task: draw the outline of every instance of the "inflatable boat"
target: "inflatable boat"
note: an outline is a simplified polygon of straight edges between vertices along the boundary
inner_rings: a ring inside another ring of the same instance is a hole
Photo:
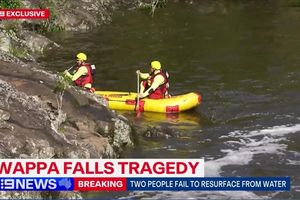
[[[96,91],[95,94],[100,95],[108,101],[108,105],[110,109],[119,110],[139,111],[144,112],[144,111],[149,112],[172,113],[176,113],[184,111],[189,110],[201,104],[202,98],[200,94],[193,92],[185,94],[173,96],[169,98],[159,99],[152,99],[146,98],[140,99],[138,105],[136,99],[137,93],[131,92],[104,91]]]

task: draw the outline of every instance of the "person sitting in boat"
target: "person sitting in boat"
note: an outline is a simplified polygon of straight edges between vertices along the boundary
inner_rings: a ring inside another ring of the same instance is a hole
[[[87,61],[87,55],[84,53],[78,53],[76,56],[76,60],[77,64],[74,72],[73,75],[68,72],[70,71],[66,70],[65,69],[64,74],[72,79],[72,80],[75,84],[75,85],[83,88],[93,93],[95,92],[95,88],[92,87],[93,80],[92,69],[91,65],[85,61]]]
[[[151,65],[151,69],[150,73],[141,73],[140,70],[137,70],[136,73],[139,74],[140,78],[145,80],[142,81],[140,85],[140,89],[139,98],[143,98],[147,97],[153,99],[169,98],[170,97],[169,90],[169,74],[165,71],[161,69],[161,63],[158,61],[152,61],[150,65]]]

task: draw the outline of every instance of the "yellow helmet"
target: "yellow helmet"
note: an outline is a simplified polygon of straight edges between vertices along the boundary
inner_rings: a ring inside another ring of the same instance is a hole
[[[78,53],[76,56],[77,60],[82,61],[86,61],[87,59],[87,55],[84,53]]]
[[[151,67],[154,69],[158,70],[161,69],[161,63],[158,61],[152,61],[151,63]]]

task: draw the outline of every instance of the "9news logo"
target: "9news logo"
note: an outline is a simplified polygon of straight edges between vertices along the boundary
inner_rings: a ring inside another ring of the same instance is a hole
[[[0,178],[0,190],[7,191],[11,190],[28,191],[50,191],[48,190],[57,191],[64,191],[73,190],[73,179],[69,178]]]

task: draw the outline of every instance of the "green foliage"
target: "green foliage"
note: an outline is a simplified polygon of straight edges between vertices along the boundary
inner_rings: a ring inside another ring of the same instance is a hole
[[[50,11],[50,15],[49,19],[42,22],[41,28],[42,32],[56,32],[64,30],[64,26],[60,24],[59,23],[59,13],[54,7],[50,7],[49,9]]]
[[[20,0],[0,0],[0,8],[5,9],[11,9],[23,7],[21,6],[23,5]]]
[[[290,0],[289,3],[291,6],[300,7],[300,0]]]
[[[29,55],[27,50],[23,48],[19,47],[10,47],[9,51],[10,51],[11,54],[18,58],[25,58]]]
[[[37,31],[41,33],[50,32],[57,32],[65,29],[64,28],[64,27],[60,21],[60,16],[58,8],[62,8],[63,6],[64,1],[49,0],[45,0],[43,1],[39,1],[38,3],[38,7],[42,9],[47,8],[50,10],[50,16],[48,20],[44,20],[41,24],[41,28]]]
[[[72,81],[71,78],[62,73],[60,73],[58,79],[58,80],[55,85],[54,92],[56,94],[57,106],[58,110],[62,110],[63,98],[65,90],[71,86],[72,85]]]
[[[4,20],[3,23],[4,30],[8,31],[12,31],[16,33],[19,31],[20,27],[20,21],[18,20]]]
[[[60,73],[58,79],[58,80],[55,85],[54,92],[55,93],[59,93],[64,91],[71,86],[73,82],[72,82],[71,78],[67,76],[63,73]]]
[[[60,133],[64,133],[65,132],[65,128],[62,126],[61,125],[58,129],[58,130]]]
[[[152,15],[150,16],[154,16],[154,13],[157,8],[161,8],[165,7],[168,1],[169,0],[152,0],[151,3],[140,3],[139,7],[146,10],[147,11]]]

